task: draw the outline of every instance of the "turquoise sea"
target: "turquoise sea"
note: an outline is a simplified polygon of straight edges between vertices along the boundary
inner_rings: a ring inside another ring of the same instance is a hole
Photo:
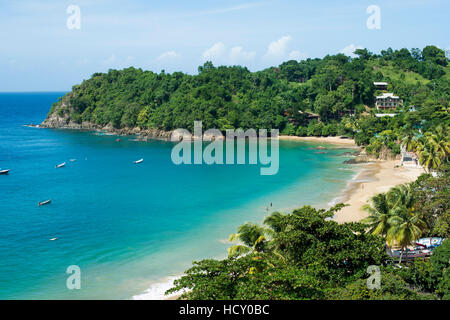
[[[0,93],[0,168],[11,169],[10,175],[0,175],[0,299],[109,299],[160,298],[170,279],[189,267],[193,260],[226,256],[227,236],[245,221],[261,222],[266,214],[266,207],[273,203],[271,210],[290,210],[305,204],[326,207],[346,186],[355,173],[353,168],[342,163],[346,158],[339,155],[348,150],[330,146],[327,154],[317,154],[313,143],[280,141],[280,166],[278,174],[271,176],[261,176],[259,165],[174,165],[170,157],[173,143],[158,141],[140,142],[132,141],[132,137],[121,137],[121,142],[116,142],[117,137],[86,132],[32,128],[22,125],[42,122],[51,106],[63,93]],[[66,289],[66,268],[75,264],[81,268],[81,290]],[[52,199],[51,205],[38,207],[37,202]],[[55,169],[55,164],[67,162],[65,168]],[[144,163],[135,166],[133,161],[144,157]]]

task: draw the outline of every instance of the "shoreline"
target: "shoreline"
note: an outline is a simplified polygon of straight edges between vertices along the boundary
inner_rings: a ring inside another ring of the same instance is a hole
[[[354,140],[354,139],[347,138],[343,138],[340,136],[334,136],[322,137],[310,136],[306,137],[292,136],[280,135],[278,140],[295,141],[313,142],[320,143],[325,143],[337,145],[343,145],[347,147],[354,147],[358,148],[360,146],[357,146]]]
[[[145,140],[150,139],[167,141],[171,141],[171,136],[174,131],[167,131],[156,129],[141,129],[137,127],[133,128],[124,128],[118,129],[108,126],[101,127],[101,126],[89,123],[75,124],[70,122],[62,125],[59,118],[56,122],[47,123],[47,119],[40,124],[25,124],[24,126],[36,128],[76,130],[83,131],[100,132],[118,136],[137,136],[145,141]],[[341,136],[334,136],[322,137],[310,136],[304,137],[283,135],[279,135],[277,139],[287,141],[299,141],[321,143],[337,145],[348,147],[360,148],[355,142],[354,139],[348,138],[344,138]],[[205,141],[210,141],[213,139],[210,136],[202,135],[202,139]],[[192,139],[193,141],[197,138],[192,134]],[[224,134],[223,140],[227,140]],[[271,136],[269,139],[273,139]]]
[[[421,168],[406,168],[400,166],[400,160],[380,160],[378,161],[361,164],[362,169],[349,183],[340,196],[337,197],[335,203],[341,202],[350,205],[340,210],[332,219],[338,223],[353,222],[357,222],[367,217],[367,213],[360,208],[366,204],[371,197],[377,194],[386,192],[391,188],[397,185],[413,182],[425,171]]]

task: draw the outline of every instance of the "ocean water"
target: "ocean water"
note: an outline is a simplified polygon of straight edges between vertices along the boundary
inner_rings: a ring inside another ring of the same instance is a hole
[[[313,143],[280,141],[280,166],[278,174],[271,176],[261,176],[259,165],[174,165],[171,160],[172,143],[160,141],[136,142],[130,137],[121,137],[122,142],[116,142],[117,137],[89,132],[33,128],[22,125],[42,122],[51,106],[63,93],[0,93],[0,168],[11,169],[10,175],[0,175],[0,299],[109,299],[160,298],[172,279],[182,273],[194,260],[225,257],[228,235],[244,222],[261,222],[267,214],[266,209],[272,203],[270,210],[289,210],[307,204],[325,208],[343,190],[356,171],[342,162],[347,158],[338,155],[349,150],[330,146],[327,154],[317,154]],[[75,264],[81,268],[81,290],[70,290],[66,288],[67,268]],[[37,202],[52,199],[51,205],[38,207]],[[144,163],[134,166],[133,161],[144,157]],[[67,162],[64,168],[56,169],[55,164]]]

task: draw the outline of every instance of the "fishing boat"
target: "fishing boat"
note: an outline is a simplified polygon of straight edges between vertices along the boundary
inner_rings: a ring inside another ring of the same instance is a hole
[[[52,238],[48,240],[53,241],[54,241],[58,239],[59,238]]]
[[[5,175],[9,173],[10,169],[3,169],[5,170],[0,170],[0,175]]]
[[[56,168],[60,168],[65,166],[66,162],[59,164],[54,167]]]
[[[136,161],[134,161],[134,164],[138,164],[143,162],[144,160],[145,159],[140,159]]]
[[[445,239],[444,239],[440,237],[425,237],[427,238],[423,238],[416,240],[416,245],[422,246],[426,248],[433,248],[441,245],[442,243]]]
[[[427,250],[420,250],[422,249],[416,250],[410,250],[408,249],[403,251],[401,250],[392,250],[390,254],[388,253],[394,260],[399,260],[401,256],[402,257],[402,261],[406,261],[413,260],[417,258],[424,258],[429,256],[430,254],[431,253]]]
[[[45,201],[39,202],[38,201],[38,206],[41,206],[46,205],[51,203],[51,200],[50,199]]]
[[[73,162],[77,161],[77,159],[71,159],[68,161]]]

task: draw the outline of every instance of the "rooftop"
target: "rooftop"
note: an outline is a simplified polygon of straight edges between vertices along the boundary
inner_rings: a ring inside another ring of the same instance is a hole
[[[388,98],[399,99],[399,97],[394,95],[393,93],[384,93],[380,96],[376,96],[377,99],[383,99]]]

